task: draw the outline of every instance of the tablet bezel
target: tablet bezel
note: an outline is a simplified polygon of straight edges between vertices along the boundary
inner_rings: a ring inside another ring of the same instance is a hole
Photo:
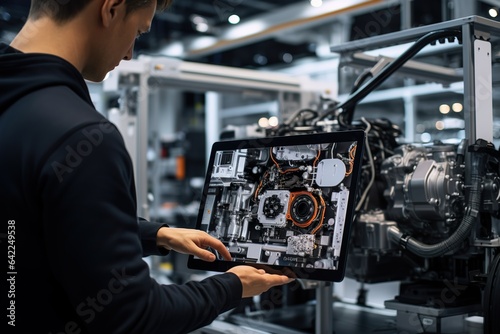
[[[339,282],[344,279],[347,260],[348,246],[351,228],[354,217],[354,211],[362,163],[362,159],[365,143],[365,132],[361,130],[344,131],[275,137],[221,141],[214,143],[212,147],[204,184],[201,202],[195,228],[201,230],[203,215],[215,158],[217,151],[232,150],[251,148],[268,148],[278,146],[289,146],[346,142],[356,142],[356,149],[349,190],[348,202],[345,219],[344,229],[341,246],[338,269],[323,269],[276,265],[261,263],[216,260],[212,262],[207,262],[190,255],[188,259],[188,268],[210,271],[223,272],[237,265],[247,265],[266,270],[266,272],[284,274],[293,278]]]

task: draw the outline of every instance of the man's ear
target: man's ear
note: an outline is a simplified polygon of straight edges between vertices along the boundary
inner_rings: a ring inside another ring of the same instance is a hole
[[[109,27],[115,18],[116,19],[122,12],[126,14],[126,0],[102,0],[101,13],[101,19],[104,27]]]

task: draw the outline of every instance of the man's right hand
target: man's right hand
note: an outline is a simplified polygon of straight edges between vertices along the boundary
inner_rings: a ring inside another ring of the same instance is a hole
[[[270,274],[266,273],[263,269],[259,269],[249,266],[242,265],[240,266],[236,266],[232,268],[227,271],[235,274],[239,277],[243,287],[242,292],[242,298],[251,297],[262,293],[270,289],[271,287],[286,284],[295,280],[284,275]]]

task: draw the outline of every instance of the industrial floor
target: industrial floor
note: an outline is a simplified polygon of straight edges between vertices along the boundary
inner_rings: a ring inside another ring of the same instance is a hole
[[[191,334],[307,334],[311,333],[322,334],[413,334],[405,330],[398,330],[396,326],[396,311],[392,310],[359,306],[340,302],[333,302],[333,329],[330,333],[321,328],[316,330],[316,319],[315,304],[311,303],[263,312],[254,312],[250,314],[229,314],[222,320],[216,320],[210,325],[194,332]],[[466,329],[441,330],[436,334],[483,334],[482,322],[477,324],[475,319],[469,319],[463,324]],[[436,333],[426,331],[424,333]],[[458,322],[456,325],[461,326]]]
[[[240,314],[228,316],[224,321],[217,321],[206,327],[195,332],[197,334],[216,334],[220,333],[237,334],[262,334],[266,333],[295,334],[315,333],[315,304],[311,304],[289,307],[282,309],[278,309],[266,312],[247,315]],[[366,334],[370,333],[383,334],[397,334],[395,311],[367,308],[354,305],[339,303],[335,302],[333,312],[333,334]]]

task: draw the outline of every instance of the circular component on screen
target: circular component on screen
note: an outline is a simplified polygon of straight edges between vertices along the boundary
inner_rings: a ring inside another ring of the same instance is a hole
[[[314,216],[316,212],[316,208],[315,203],[311,197],[307,195],[298,195],[293,201],[291,205],[291,218],[296,222],[300,224],[306,223],[310,221]]]
[[[279,197],[277,195],[273,195],[267,198],[266,198],[264,203],[263,210],[264,215],[268,218],[275,218],[280,214],[283,212],[284,206],[281,202]]]

